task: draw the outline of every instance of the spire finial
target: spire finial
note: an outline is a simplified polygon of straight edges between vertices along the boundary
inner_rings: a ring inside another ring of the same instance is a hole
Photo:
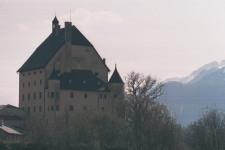
[[[71,21],[71,9],[70,11],[70,23]]]
[[[115,69],[116,67],[116,62],[115,64]]]

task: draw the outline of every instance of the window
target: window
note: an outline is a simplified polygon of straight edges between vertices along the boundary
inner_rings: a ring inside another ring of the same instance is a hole
[[[39,99],[43,98],[42,97],[42,92],[39,92]]]
[[[57,59],[56,62],[60,62],[60,59]]]
[[[86,111],[87,110],[87,106],[84,106],[84,111]]]
[[[87,83],[86,82],[86,80],[83,80],[83,84]]]
[[[25,87],[25,83],[23,83],[23,87]]]
[[[28,86],[30,86],[30,82],[28,82]]]
[[[40,75],[42,72],[42,70],[40,70]]]
[[[95,72],[94,75],[97,76],[98,76],[98,72]]]
[[[86,49],[86,52],[89,52],[89,49]]]
[[[54,92],[51,92],[51,97],[54,97]]]
[[[41,106],[39,106],[39,112],[41,112]]]
[[[54,107],[55,106],[51,105],[51,111],[54,111]]]
[[[115,93],[114,98],[118,98],[118,95],[116,94]]]
[[[70,92],[70,98],[73,98],[73,92]]]
[[[36,81],[34,81],[34,85],[36,85]]]
[[[78,60],[77,63],[80,64],[80,60]]]
[[[73,105],[70,106],[70,111],[73,111]]]
[[[98,65],[98,62],[96,60],[95,65]]]
[[[84,98],[87,98],[88,96],[86,92],[84,95]]]
[[[28,113],[30,113],[30,107],[28,107]]]
[[[60,70],[56,70],[56,73],[59,74],[60,72]]]
[[[33,98],[35,101],[36,97],[36,93],[33,93]]]
[[[30,94],[28,94],[28,100],[30,100]]]
[[[42,85],[42,80],[40,80],[40,85]]]
[[[33,107],[33,112],[37,111],[36,110],[36,106]]]
[[[103,107],[101,107],[101,110],[104,111],[106,109]]]
[[[23,93],[22,97],[22,101],[24,101],[25,97]]]
[[[34,71],[34,76],[36,73],[36,71]]]
[[[98,80],[97,85],[100,85],[100,82]]]
[[[59,92],[56,92],[56,97],[59,97]]]
[[[23,73],[23,76],[25,76],[25,73]]]
[[[106,94],[100,94],[100,98],[102,99],[106,99]]]
[[[30,72],[29,71],[28,76],[30,76]]]
[[[48,112],[49,110],[49,105],[48,107]]]
[[[72,83],[72,80],[69,80],[69,83]]]
[[[24,110],[24,107],[21,109]]]
[[[14,109],[9,109],[9,113],[10,115],[14,115]]]
[[[56,105],[56,111],[59,111],[59,105]]]

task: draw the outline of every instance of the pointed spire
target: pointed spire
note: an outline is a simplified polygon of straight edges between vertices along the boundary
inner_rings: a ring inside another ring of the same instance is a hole
[[[54,64],[53,70],[49,78],[49,80],[59,80],[59,78],[56,71],[55,70],[55,66]]]
[[[120,83],[124,84],[124,83],[117,70],[117,67],[115,63],[115,69],[108,83]]]
[[[56,16],[55,16],[54,20],[51,22],[54,24],[58,24],[59,22]]]

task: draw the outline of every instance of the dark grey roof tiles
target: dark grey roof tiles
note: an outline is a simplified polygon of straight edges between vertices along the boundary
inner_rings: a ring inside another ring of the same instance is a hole
[[[56,16],[55,16],[54,20],[51,22],[54,24],[58,24],[59,22]]]
[[[63,89],[79,90],[90,91],[99,91],[100,88],[104,87],[106,83],[94,75],[91,70],[83,70],[75,69],[71,71],[73,72],[66,72],[62,74],[59,78],[60,78],[60,88]],[[103,91],[106,89],[104,88],[102,91]]]
[[[64,44],[65,42],[64,33],[64,29],[60,29],[60,32],[58,36],[53,35],[55,34],[50,34],[48,38],[40,45],[28,59],[23,65],[17,72],[23,72],[38,69],[44,68],[56,53]]]
[[[118,72],[116,66],[115,69],[108,83],[120,83],[124,84],[124,83]]]
[[[22,66],[17,72],[24,72],[38,69],[45,68],[48,63],[56,53],[65,43],[64,28],[62,30],[61,28],[58,36],[53,35],[55,34],[53,33],[51,33],[48,37],[34,52]],[[93,46],[79,30],[74,26],[72,26],[72,45],[76,45],[87,46],[93,47],[94,49],[97,53],[100,58],[101,59],[102,59],[98,53]],[[107,67],[108,71],[110,71],[109,68],[105,65]],[[54,18],[53,22],[55,20]]]

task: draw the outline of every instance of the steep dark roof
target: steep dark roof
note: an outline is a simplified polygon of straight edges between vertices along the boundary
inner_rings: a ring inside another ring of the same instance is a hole
[[[55,72],[55,67],[54,67],[52,72],[49,78],[49,80],[59,80],[59,78],[56,71]]]
[[[28,59],[21,67],[17,72],[24,72],[38,69],[45,68],[48,63],[61,47],[65,44],[64,29],[65,28],[61,29],[60,30],[58,37],[53,34],[55,33],[51,33],[47,38],[34,52]],[[79,30],[74,26],[72,26],[72,45],[76,45],[87,46],[93,47],[93,48],[96,52],[100,58],[102,61],[102,59],[98,53],[93,46]],[[55,21],[55,19],[58,21],[56,17],[53,21]],[[108,71],[110,71],[108,67],[105,65],[107,67]]]
[[[2,105],[0,106],[0,110],[4,109],[5,108],[14,108],[21,109],[19,108],[9,104],[6,105]]]
[[[106,83],[94,75],[91,70],[83,70],[75,69],[71,71],[73,72],[66,72],[62,74],[59,78],[60,78],[60,88],[63,89],[79,90],[90,91],[105,91],[103,90],[109,91],[106,87],[105,85]]]
[[[51,22],[54,24],[58,24],[59,22],[56,16],[55,16],[54,20]]]
[[[108,83],[120,83],[124,84],[124,83],[117,70],[116,66],[115,65],[115,69]]]
[[[64,29],[60,29],[60,32],[58,36],[53,35],[55,34],[50,34],[46,40],[40,45],[28,59],[23,65],[17,72],[23,72],[37,69],[44,68],[56,53],[64,44],[65,42],[64,33]]]
[[[76,45],[87,46],[93,47],[93,46],[81,32],[74,26],[72,26],[72,45]]]

